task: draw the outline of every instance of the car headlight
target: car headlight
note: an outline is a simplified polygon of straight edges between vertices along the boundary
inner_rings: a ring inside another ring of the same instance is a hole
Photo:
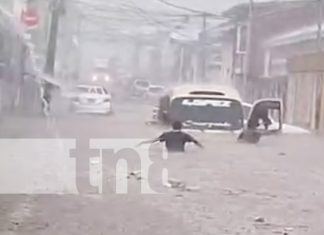
[[[92,79],[92,81],[95,81],[93,82],[98,81],[98,76],[93,76]]]
[[[104,79],[105,79],[106,82],[109,82],[110,80],[110,76],[108,75],[106,75]]]

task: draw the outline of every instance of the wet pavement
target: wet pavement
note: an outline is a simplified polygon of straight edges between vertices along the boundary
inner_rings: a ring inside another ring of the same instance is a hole
[[[167,187],[162,184],[161,175],[153,173],[151,179],[139,179],[133,178],[128,179],[129,194],[119,195],[110,191],[103,194],[57,195],[0,195],[0,235],[77,234],[196,234],[202,235],[221,234],[251,234],[255,235],[282,234],[303,234],[320,235],[324,234],[324,227],[322,223],[324,215],[323,191],[324,181],[323,139],[312,135],[287,135],[262,138],[258,145],[238,144],[234,135],[219,135],[203,133],[193,133],[205,146],[204,151],[190,146],[187,154],[179,154],[169,155],[167,162],[161,158],[159,145],[152,147],[151,152],[155,164],[168,168],[170,179],[174,179],[196,190],[186,190],[182,187]],[[92,115],[60,115],[48,121],[40,117],[23,118],[19,117],[6,118],[1,122],[0,133],[1,138],[51,138],[57,141],[61,139],[89,140],[89,138],[145,139],[157,136],[164,129],[153,126],[146,126],[144,122],[149,115],[150,108],[144,105],[120,105],[113,116]],[[149,180],[151,185],[159,194],[141,194],[139,189],[141,182]],[[103,182],[116,180],[114,165],[105,165],[107,174],[103,177]],[[130,160],[129,164],[130,170],[139,170],[138,162]],[[31,160],[30,166],[40,164]]]

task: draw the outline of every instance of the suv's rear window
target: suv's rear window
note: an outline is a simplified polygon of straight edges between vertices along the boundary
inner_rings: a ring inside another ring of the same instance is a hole
[[[145,81],[136,81],[135,84],[136,86],[145,87],[145,88],[149,87],[150,83],[149,85],[149,82]]]

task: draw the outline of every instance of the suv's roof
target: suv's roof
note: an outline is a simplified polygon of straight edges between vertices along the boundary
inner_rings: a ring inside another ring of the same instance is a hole
[[[240,96],[237,90],[231,87],[225,86],[212,85],[208,85],[202,84],[204,85],[189,84],[191,85],[183,85],[172,89],[171,94],[172,97],[184,96],[186,97],[190,96],[199,97],[221,97],[231,99],[241,100]]]
[[[149,88],[152,89],[158,88],[159,89],[165,89],[165,87],[164,86],[156,85],[150,85]]]
[[[93,85],[77,85],[76,88],[80,88],[93,89],[97,89],[97,88],[101,89],[105,88],[103,86]]]

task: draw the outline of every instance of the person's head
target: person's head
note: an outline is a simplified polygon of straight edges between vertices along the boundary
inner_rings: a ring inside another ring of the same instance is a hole
[[[175,121],[172,125],[173,130],[181,130],[182,128],[182,123],[179,121]]]

